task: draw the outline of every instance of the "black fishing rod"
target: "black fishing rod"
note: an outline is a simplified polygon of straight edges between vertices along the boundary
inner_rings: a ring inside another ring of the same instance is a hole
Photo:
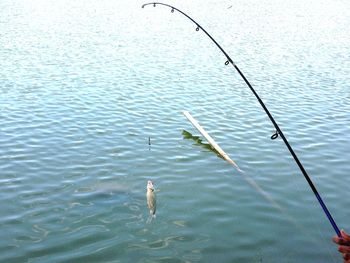
[[[225,65],[231,64],[239,74],[250,89],[262,107],[272,123],[276,130],[276,131],[271,137],[272,140],[274,140],[280,136],[297,164],[309,185],[321,206],[323,210],[335,231],[338,237],[342,237],[340,231],[336,223],[313,183],[288,141],[282,131],[269,111],[259,96],[250,83],[238,67],[233,61],[230,57],[225,51],[217,42],[204,28],[188,15],[182,11],[170,5],[158,2],[154,2],[152,3],[147,3],[142,5],[142,8],[149,5],[153,5],[155,8],[157,4],[158,5],[165,6],[171,8],[171,12],[174,13],[175,10],[183,15],[193,22],[197,26],[196,31],[202,30],[215,44],[221,51],[225,55],[226,59]]]

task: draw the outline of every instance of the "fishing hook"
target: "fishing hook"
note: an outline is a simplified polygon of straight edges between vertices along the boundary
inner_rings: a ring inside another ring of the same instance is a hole
[[[231,64],[239,74],[254,95],[265,112],[268,116],[274,127],[275,127],[276,131],[271,137],[271,139],[275,139],[280,136],[294,159],[309,185],[322,208],[328,219],[335,231],[338,237],[342,237],[340,231],[337,225],[317,190],[308,174],[295,153],[282,131],[262,100],[257,93],[248,80],[238,67],[233,61],[230,57],[225,51],[217,42],[204,28],[188,15],[182,11],[170,5],[164,3],[158,2],[154,2],[152,3],[146,3],[142,5],[142,9],[143,8],[149,5],[153,5],[154,7],[157,5],[165,6],[171,8],[171,10],[175,10],[185,16],[197,26],[196,31],[200,29],[209,37],[225,56],[227,60],[226,59],[225,65]]]

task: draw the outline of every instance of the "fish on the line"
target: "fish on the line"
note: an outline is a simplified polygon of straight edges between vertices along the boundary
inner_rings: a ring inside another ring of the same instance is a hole
[[[156,200],[155,189],[151,180],[149,180],[147,184],[147,191],[146,195],[147,199],[147,203],[151,217],[155,217],[156,209]]]

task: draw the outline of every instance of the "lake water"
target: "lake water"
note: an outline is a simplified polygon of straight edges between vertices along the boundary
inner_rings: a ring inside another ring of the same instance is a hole
[[[270,137],[275,131],[256,99],[232,67],[223,65],[227,61],[214,44],[185,17],[162,6],[141,8],[143,1],[112,0],[92,1],[39,1],[1,0],[0,5],[0,213],[0,262],[342,262],[341,257],[331,239],[335,233],[302,175],[281,139],[272,141]],[[312,179],[340,228],[349,231],[350,169],[350,2],[345,0],[322,0],[204,1],[169,1],[193,17],[220,43],[253,85],[281,127]],[[182,135],[184,130],[196,136],[200,135],[181,113],[188,110],[245,172],[240,173],[201,144]],[[150,222],[145,197],[147,180],[153,180],[157,191],[158,205],[156,218]]]

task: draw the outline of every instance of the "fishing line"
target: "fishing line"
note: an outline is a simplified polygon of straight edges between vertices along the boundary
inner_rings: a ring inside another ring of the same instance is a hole
[[[329,241],[329,237],[327,237],[321,227],[318,216],[317,211],[316,212],[316,216],[313,210],[317,205],[317,210],[318,208],[317,203],[311,202],[307,202],[303,210],[303,214],[304,218],[308,218],[308,219],[313,226],[312,234],[310,236],[310,230],[309,233],[306,237],[307,237],[306,241],[313,243],[312,247],[317,247],[315,250],[321,249],[325,254],[328,254],[329,258],[333,263],[337,262],[335,255],[334,248],[330,249],[332,244]],[[304,187],[307,186],[301,182],[302,178],[296,178],[296,180],[290,180],[291,185],[290,188],[294,189],[294,196],[302,196],[308,190]],[[294,225],[300,233],[305,233],[306,230],[310,228],[300,222],[296,222],[299,223]],[[292,210],[296,210],[292,207],[291,208]]]
[[[254,95],[272,123],[276,131],[271,137],[272,141],[276,139],[280,136],[285,144],[290,153],[295,161],[318,201],[323,210],[336,233],[340,238],[341,236],[340,230],[337,225],[328,209],[309,176],[285,136],[277,123],[255,90],[242,72],[225,51],[216,41],[204,28],[188,15],[182,11],[170,5],[158,2],[151,3],[142,4],[142,8],[151,5],[155,8],[157,5],[169,7],[171,9],[171,13],[178,12],[186,17],[196,25],[195,31],[202,30],[214,43],[226,57],[225,65],[232,65],[244,81],[248,87]]]

